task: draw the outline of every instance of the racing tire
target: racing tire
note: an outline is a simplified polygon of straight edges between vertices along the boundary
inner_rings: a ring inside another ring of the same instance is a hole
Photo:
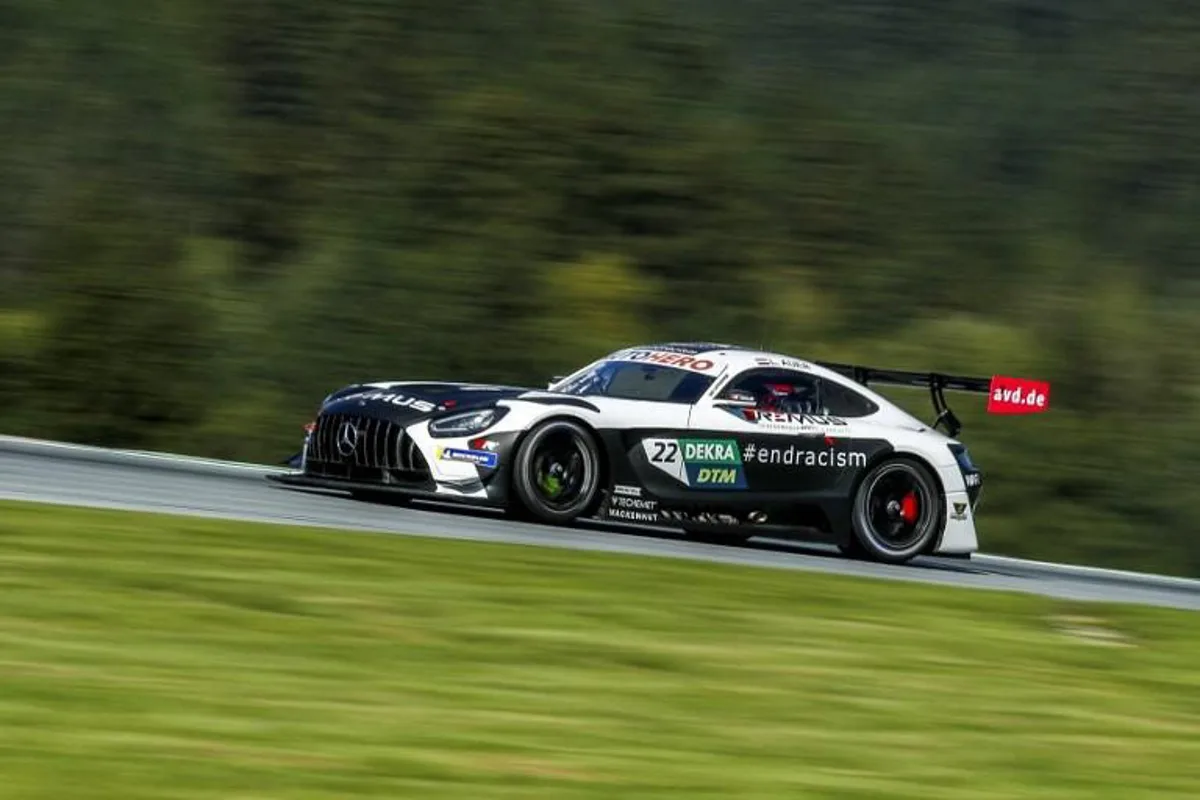
[[[595,437],[584,426],[571,420],[552,420],[535,427],[524,439],[517,450],[513,471],[513,489],[520,507],[513,509],[516,516],[552,524],[568,524],[591,511],[599,497],[601,485],[601,461]]]
[[[906,458],[890,458],[876,465],[862,479],[855,494],[851,516],[854,540],[840,549],[848,555],[891,564],[904,563],[926,551],[940,535],[945,519],[940,485],[928,468],[914,460]]]
[[[846,543],[837,545],[837,548],[841,554],[847,558],[859,560],[864,560],[870,557],[855,533],[852,532],[850,538]]]

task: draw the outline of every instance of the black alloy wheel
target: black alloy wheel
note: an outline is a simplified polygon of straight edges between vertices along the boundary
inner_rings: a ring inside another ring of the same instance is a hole
[[[581,424],[568,420],[554,420],[535,428],[519,446],[514,465],[514,489],[520,503],[529,514],[540,521],[557,524],[568,523],[590,511],[598,498],[600,485],[600,460],[595,439]]]
[[[855,496],[852,514],[852,528],[857,541],[848,549],[879,561],[890,563],[903,563],[924,552],[940,533],[944,522],[942,495],[935,479],[927,468],[909,459],[898,458],[885,461],[875,467],[864,477]]]

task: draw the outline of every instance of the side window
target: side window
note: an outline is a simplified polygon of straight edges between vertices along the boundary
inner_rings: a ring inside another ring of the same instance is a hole
[[[830,380],[821,380],[820,397],[826,413],[835,416],[846,418],[864,417],[874,413],[879,410],[877,404],[848,387]]]
[[[818,379],[809,374],[787,370],[766,368],[749,370],[735,377],[720,393],[719,398],[752,403],[759,408],[768,408],[791,413],[812,414],[829,413],[822,410],[819,394],[820,385]]]
[[[877,404],[849,387],[831,380],[817,378],[809,374],[790,370],[765,368],[748,370],[734,378],[719,394],[720,399],[750,403],[761,409],[770,409],[791,413],[829,415],[845,418],[855,418],[867,416],[879,410]]]

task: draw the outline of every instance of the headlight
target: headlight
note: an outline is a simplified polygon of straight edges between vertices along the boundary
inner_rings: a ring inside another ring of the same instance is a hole
[[[493,408],[464,412],[441,418],[430,423],[429,430],[431,435],[435,437],[455,437],[472,435],[483,431],[495,424],[507,413],[507,409]]]

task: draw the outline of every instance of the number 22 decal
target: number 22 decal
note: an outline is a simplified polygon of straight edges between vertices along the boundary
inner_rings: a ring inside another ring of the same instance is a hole
[[[650,458],[651,462],[660,463],[673,463],[677,461],[679,449],[677,442],[657,440],[653,442],[653,452]]]

